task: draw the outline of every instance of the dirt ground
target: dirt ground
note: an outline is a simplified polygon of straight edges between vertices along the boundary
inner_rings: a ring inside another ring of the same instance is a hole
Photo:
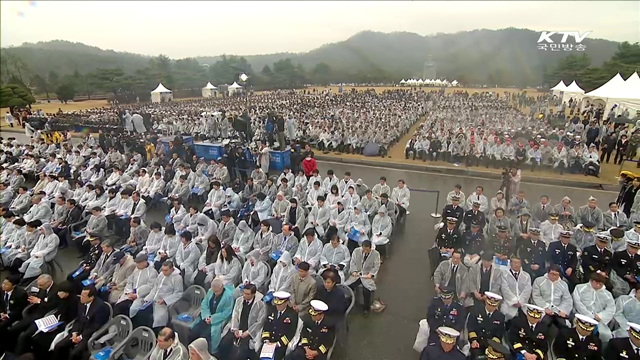
[[[56,113],[58,109],[62,109],[62,111],[74,111],[90,109],[95,108],[100,108],[108,106],[108,102],[105,100],[86,100],[88,101],[75,102],[71,102],[64,104],[59,102],[43,103],[37,103],[32,105],[32,109],[34,110],[42,109],[46,113]],[[4,116],[8,110],[8,108],[1,108],[0,110]],[[3,122],[2,126],[7,125]]]

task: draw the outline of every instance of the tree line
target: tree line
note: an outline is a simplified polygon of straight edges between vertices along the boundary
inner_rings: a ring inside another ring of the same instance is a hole
[[[145,67],[127,72],[120,67],[99,68],[94,71],[83,73],[77,70],[67,74],[60,74],[55,71],[40,73],[29,68],[25,61],[15,54],[1,54],[0,77],[2,88],[1,107],[24,106],[35,102],[33,93],[65,102],[80,96],[90,99],[97,94],[104,94],[123,103],[148,100],[150,91],[160,82],[172,90],[188,90],[195,95],[208,81],[216,85],[238,83],[253,90],[301,88],[306,84],[324,85],[341,81],[347,74],[331,68],[328,64],[321,62],[308,69],[289,58],[281,59],[258,70],[254,69],[244,56],[224,55],[211,64],[202,64],[194,58],[187,58],[174,61],[165,55],[150,58]],[[591,60],[587,54],[572,54],[560,59],[555,66],[544,70],[544,82],[551,86],[561,80],[568,84],[575,79],[584,90],[589,91],[603,84],[618,72],[627,77],[640,69],[640,43],[622,42],[612,58],[599,67],[591,65]],[[348,76],[352,81],[360,83],[388,83],[398,81],[393,75],[377,66],[372,65]],[[489,75],[488,81],[491,85],[505,83],[509,75],[508,70],[497,69]],[[239,80],[242,73],[249,75],[246,83]],[[465,83],[462,76],[458,81]]]

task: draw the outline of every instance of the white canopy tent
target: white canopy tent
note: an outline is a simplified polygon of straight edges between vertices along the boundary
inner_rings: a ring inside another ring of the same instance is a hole
[[[581,99],[585,93],[583,89],[578,86],[575,80],[571,83],[571,84],[567,86],[563,93],[562,100],[564,101],[569,101],[570,98],[574,98]]]
[[[584,94],[583,105],[586,106],[587,101],[592,104],[597,103],[603,103],[607,112],[615,103],[622,101],[618,96],[633,96],[631,95],[626,95],[624,88],[626,88],[625,81],[619,73],[618,73],[606,83],[591,92]]]
[[[625,81],[624,87],[622,90],[622,94],[620,94],[620,100],[619,104],[621,109],[629,109],[632,118],[636,112],[640,110],[640,77],[636,71]]]
[[[558,84],[550,89],[551,90],[553,94],[558,96],[563,92],[565,91],[567,87],[565,83],[561,80]]]
[[[233,84],[228,87],[229,95],[231,95],[237,92],[243,91],[242,90],[242,86],[238,84],[236,83],[238,82],[234,82]]]
[[[206,86],[202,88],[202,97],[207,98],[216,97],[217,89],[216,87],[209,82],[208,82]]]
[[[156,89],[151,92],[151,101],[154,103],[164,102],[168,102],[173,100],[173,96],[172,91],[163,86],[160,82],[159,84],[156,88]]]
[[[451,83],[452,86],[457,86],[459,84],[457,80],[453,80]]]
[[[401,85],[403,85],[407,83],[408,82],[404,79],[403,78],[400,82]]]

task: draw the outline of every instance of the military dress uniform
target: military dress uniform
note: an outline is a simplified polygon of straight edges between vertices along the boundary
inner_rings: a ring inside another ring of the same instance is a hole
[[[485,226],[487,222],[485,214],[477,209],[476,209],[474,205],[474,208],[465,212],[463,218],[463,222],[466,229],[469,229],[472,223],[478,223],[481,229]],[[476,202],[473,203],[476,205]],[[479,203],[478,204],[479,207]]]
[[[635,282],[631,282],[624,276],[630,275],[634,278],[640,275],[640,254],[636,253],[637,254],[631,255],[626,249],[624,250],[615,252],[612,257],[612,267],[618,276],[623,279],[629,283],[632,289],[635,287]],[[632,247],[637,249],[640,245],[635,245],[638,243],[627,240],[627,246]]]
[[[515,252],[515,247],[512,239],[507,236],[503,241],[497,235],[491,240],[492,247],[492,251],[496,254],[504,255],[510,258]],[[507,226],[498,226],[498,233],[507,233],[508,231]]]
[[[436,331],[440,339],[440,342],[430,343],[423,350],[420,356],[420,360],[466,360],[465,356],[454,344],[450,351],[445,351],[442,345],[451,345],[456,343],[458,338],[460,335],[459,331],[446,327],[439,327]]]
[[[285,357],[287,347],[295,335],[296,333],[298,321],[298,313],[289,306],[288,306],[280,316],[278,311],[274,306],[268,315],[263,326],[262,337],[262,342],[278,343],[277,347],[275,351],[274,360],[283,360]],[[287,301],[290,295],[287,292],[287,296],[283,296],[281,292],[276,292],[272,301],[275,303],[281,301]]]
[[[583,250],[581,257],[581,263],[585,279],[589,279],[592,273],[599,271],[605,272],[608,274],[610,274],[612,266],[612,260],[613,254],[609,250],[605,248],[601,250],[595,245],[587,247]]]
[[[565,236],[571,237],[571,231],[563,231],[560,236],[561,240],[559,241],[555,241],[549,244],[547,261],[550,263],[561,267],[562,271],[562,275],[568,282],[570,292],[572,292],[578,282],[577,273],[578,260],[577,255],[578,250],[575,245],[569,243],[565,246],[562,242],[562,237]],[[566,272],[569,268],[573,269],[571,275],[567,275]]]
[[[522,311],[516,317],[512,319],[507,336],[509,342],[514,352],[519,353],[523,351],[536,355],[538,360],[544,359],[548,351],[549,341],[548,337],[549,331],[547,323],[542,321],[537,322],[532,328],[526,315]],[[544,309],[531,305],[527,304],[527,314],[533,314],[541,319]]]
[[[335,328],[334,324],[330,323],[328,317],[324,317],[318,321],[311,319],[304,320],[304,322],[300,336],[300,340],[297,347],[293,352],[286,356],[285,360],[306,360],[305,346],[319,353],[313,360],[326,360],[328,352],[333,345],[335,337]],[[323,302],[319,300],[312,300],[309,312],[312,317],[324,312],[328,310],[328,306]]]
[[[99,243],[96,245],[91,247],[84,259],[79,266],[84,266],[89,267],[89,270],[85,270],[76,276],[73,276],[75,272],[68,275],[66,279],[74,284],[75,289],[81,289],[82,287],[81,282],[89,278],[91,271],[96,265],[98,261],[102,254],[102,249]]]
[[[443,326],[452,328],[458,331],[462,331],[466,317],[466,311],[462,304],[456,301],[452,301],[450,305],[446,305],[443,300],[443,298],[453,298],[454,294],[454,290],[447,286],[442,287],[441,295],[437,297],[434,297],[427,311],[427,321],[431,330],[428,342],[431,343],[437,342],[438,336],[436,329]]]
[[[580,314],[576,314],[576,326],[591,333],[582,337],[575,328],[569,328],[565,327],[561,328],[559,333],[556,338],[553,345],[553,350],[558,360],[562,359],[567,360],[601,360],[602,352],[602,343],[599,337],[592,333],[598,322]]]
[[[470,344],[474,341],[478,342],[480,348],[471,348],[470,351],[471,358],[474,359],[484,354],[490,340],[501,342],[505,332],[505,316],[497,309],[490,314],[488,314],[484,303],[475,306],[471,312],[467,322],[468,336],[468,340]],[[485,292],[488,298],[487,301],[493,301],[497,305],[501,298],[489,292]],[[490,296],[495,296],[496,300],[490,299]]]
[[[443,223],[446,219],[450,218],[454,218],[457,219],[457,224],[456,229],[462,224],[464,217],[465,210],[459,205],[454,208],[454,206],[450,204],[449,204],[445,206],[443,210],[442,215]]]
[[[462,236],[457,228],[450,230],[446,227],[440,228],[436,237],[436,244],[438,248],[451,248],[458,249],[462,247]]]
[[[467,231],[462,235],[463,243],[463,247],[466,255],[470,255],[479,254],[484,250],[484,236],[482,231],[478,231],[474,233],[471,231]],[[480,229],[479,223],[473,222],[471,224],[472,229]]]
[[[640,337],[640,324],[629,323],[629,330],[628,328],[629,338],[614,338],[610,340],[604,355],[604,359],[609,360],[640,360]]]
[[[540,234],[540,230],[536,228],[529,228],[529,234],[531,235],[531,239],[523,241],[519,250],[520,256],[522,263],[523,270],[530,274],[532,282],[538,277],[544,275],[546,270],[545,265],[547,255],[546,244],[540,239],[533,240],[533,236]],[[538,265],[538,269],[533,271],[532,267],[534,265]]]

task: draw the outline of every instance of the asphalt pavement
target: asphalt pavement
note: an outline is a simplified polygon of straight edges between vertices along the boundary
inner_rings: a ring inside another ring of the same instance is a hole
[[[360,308],[355,307],[349,318],[349,332],[343,346],[336,349],[332,358],[336,360],[384,360],[415,359],[419,356],[412,348],[418,328],[418,322],[425,317],[428,304],[434,295],[433,283],[430,279],[427,251],[433,244],[436,233],[433,228],[436,221],[429,215],[435,211],[441,212],[446,200],[446,195],[457,184],[462,185],[464,194],[471,194],[477,185],[483,186],[487,197],[492,198],[500,185],[498,180],[477,179],[366,166],[317,162],[322,176],[331,168],[339,178],[346,171],[350,171],[354,179],[361,178],[370,188],[377,183],[380,176],[386,176],[392,189],[398,179],[404,179],[411,190],[410,212],[405,225],[394,230],[391,248],[377,278],[378,291],[374,295],[388,305],[384,313],[372,313],[365,319]],[[549,195],[554,206],[565,196],[569,196],[577,208],[585,203],[590,195],[597,197],[600,208],[606,209],[608,202],[615,200],[616,193],[612,192],[522,183],[521,188],[530,202],[534,202],[543,194]],[[58,252],[65,274],[56,273],[58,279],[75,270],[78,262],[76,250],[70,248]],[[155,208],[147,216],[147,223],[154,221],[163,222],[165,211]],[[26,141],[25,135],[18,135],[18,141]]]

